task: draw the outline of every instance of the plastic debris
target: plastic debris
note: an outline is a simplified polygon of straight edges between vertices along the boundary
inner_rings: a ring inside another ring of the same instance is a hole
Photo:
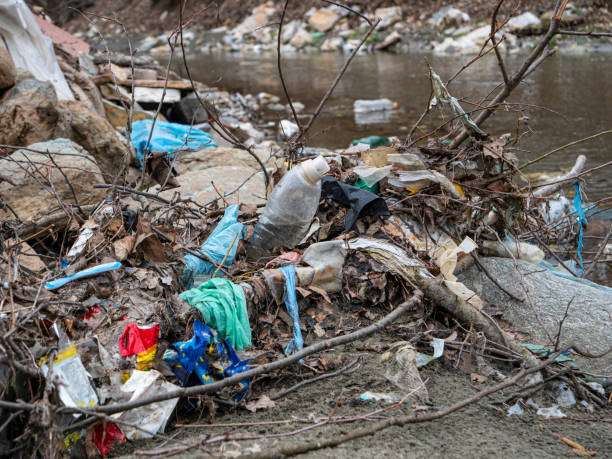
[[[521,406],[519,401],[516,402],[516,403],[509,408],[507,412],[507,416],[518,415],[520,415],[519,416],[524,414],[524,410]]]
[[[116,446],[126,441],[126,437],[120,429],[115,423],[103,420],[94,426],[91,433],[91,440],[94,444],[102,457],[106,457],[114,448]]]
[[[352,145],[365,144],[370,146],[370,148],[374,148],[387,145],[390,143],[390,139],[388,137],[374,136],[370,136],[364,138],[356,139],[352,141]]]
[[[156,433],[164,431],[167,423],[178,401],[177,397],[112,415],[113,418],[123,420],[121,430],[129,440],[152,438]],[[180,388],[169,382],[165,381],[161,373],[153,369],[148,371],[134,370],[130,378],[120,388],[122,393],[131,394],[129,401],[135,401],[145,397],[170,392]]]
[[[383,401],[389,403],[395,403],[399,401],[399,397],[393,394],[389,394],[376,392],[366,391],[359,396],[360,399],[364,401]]]
[[[568,384],[564,382],[559,382],[561,383],[557,383],[557,393],[556,400],[560,407],[570,407],[576,404],[576,399],[574,394],[571,388]]]
[[[245,296],[242,288],[225,279],[213,278],[197,287],[181,293],[180,297],[201,313],[203,321],[209,326],[216,330],[222,340],[227,338],[235,349],[241,350],[251,345],[251,334]]]
[[[295,265],[288,265],[279,269],[284,277],[285,279],[286,285],[284,301],[289,315],[293,321],[293,337],[289,344],[285,347],[285,354],[288,355],[303,349],[303,340],[300,327],[298,306],[296,296]]]
[[[554,405],[548,408],[538,408],[536,414],[543,417],[547,419],[552,417],[559,418],[557,417],[563,418],[567,416],[560,410],[558,406]]]
[[[393,102],[389,99],[383,98],[384,99],[367,100],[359,99],[354,101],[353,106],[354,112],[358,113],[373,112],[384,111],[388,111],[393,110],[394,106]]]
[[[169,349],[164,353],[163,360],[169,364],[178,381],[181,386],[187,386],[199,383],[206,385],[222,379],[250,369],[248,365],[249,360],[241,360],[227,339],[218,343],[213,330],[201,322],[196,320],[193,326],[193,336],[189,341],[173,343],[174,350]],[[228,387],[217,393],[220,397],[237,402],[247,397],[250,392],[250,379],[242,381],[232,388]],[[191,378],[194,373],[197,379]]]
[[[86,227],[80,232],[79,236],[69,251],[66,256],[67,261],[72,261],[82,253],[85,248],[88,241],[94,235],[94,231],[90,227]]]
[[[583,235],[584,229],[588,223],[588,222],[582,203],[580,184],[580,180],[576,179],[575,186],[574,207],[578,218],[574,225],[579,225],[579,234],[577,248],[577,252],[581,268],[580,275],[584,275],[584,267],[582,254],[583,244]]]
[[[421,353],[417,353],[416,362],[418,368],[422,367],[426,365],[432,361],[437,359],[442,356],[444,351],[445,341],[441,339],[437,338],[433,338],[430,344],[434,351],[432,356],[425,354]]]
[[[393,167],[389,165],[390,166],[381,167],[359,166],[353,169],[355,173],[359,176],[361,181],[369,188],[372,188],[391,173]]]
[[[70,282],[74,280],[80,279],[91,276],[110,271],[115,270],[121,267],[123,265],[119,262],[111,262],[92,267],[78,272],[74,274],[51,281],[50,281],[45,284],[45,288],[49,290],[53,290],[61,287]]]
[[[292,169],[284,175],[272,192],[252,236],[248,241],[247,254],[250,258],[256,259],[266,255],[275,248],[282,247],[291,249],[295,247],[307,234],[317,210],[321,194],[322,177],[331,169],[323,156],[318,156],[314,159],[305,161]]]
[[[418,370],[418,366],[419,354],[409,342],[399,342],[393,344],[389,350],[380,357],[380,362],[385,368],[385,378],[395,385],[400,390],[402,396],[408,393],[413,393],[413,396],[423,402],[428,401],[429,395]]]
[[[126,327],[119,340],[120,357],[125,357],[136,356],[135,369],[142,371],[150,370],[153,365],[157,351],[160,328],[159,324],[140,327],[134,323],[130,323]]]
[[[154,152],[166,152],[171,156],[175,153],[189,151],[200,150],[208,147],[217,146],[210,135],[189,125],[180,124],[157,120],[153,129],[153,133],[148,146],[147,153]],[[146,119],[132,123],[132,132],[131,136],[132,144],[136,151],[141,167],[145,156],[145,150],[153,124],[152,120]]]
[[[315,243],[308,247],[302,257],[303,261],[314,268],[314,273],[311,285],[324,289],[327,293],[333,293],[341,291],[342,287],[342,273],[344,265],[344,261],[347,252],[344,241],[337,240]]]
[[[46,357],[41,363],[41,370],[44,376],[52,381],[58,390],[60,399],[65,406],[86,408],[95,407],[98,403],[98,397],[90,382],[90,376],[84,366],[75,346],[70,340],[64,331],[55,323],[53,327],[59,339],[59,350],[53,362],[51,373],[49,375],[49,368]],[[78,417],[82,414],[76,413],[73,417]]]
[[[391,215],[384,199],[372,193],[344,183],[332,177],[324,177],[322,180],[322,191],[321,196],[325,198],[334,200],[343,206],[351,209],[346,213],[344,232],[350,232],[354,227],[357,220],[360,216],[389,216]]]
[[[245,236],[245,226],[237,221],[239,209],[239,205],[232,205],[226,209],[223,217],[202,245],[199,250],[212,260],[220,264],[223,262],[223,266],[230,266],[234,260],[238,246],[238,242]],[[182,278],[184,283],[187,287],[191,286],[196,275],[203,274],[212,274],[217,269],[213,264],[196,256],[188,253],[184,258],[186,265]]]
[[[508,257],[510,252],[515,258],[535,264],[537,264],[544,259],[544,252],[536,246],[531,244],[514,241],[505,241],[501,243],[498,241],[487,241],[483,240],[480,244],[482,248],[487,250],[495,256]]]

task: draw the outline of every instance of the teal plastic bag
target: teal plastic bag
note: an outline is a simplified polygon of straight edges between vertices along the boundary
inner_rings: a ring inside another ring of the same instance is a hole
[[[148,148],[148,152],[155,151],[168,152],[170,157],[174,153],[184,151],[193,151],[213,146],[217,146],[210,135],[189,125],[156,120],[153,132]],[[131,138],[132,144],[136,151],[141,168],[144,158],[145,150],[153,122],[151,119],[137,121],[132,123],[132,131]]]
[[[200,312],[204,323],[215,330],[221,339],[227,339],[235,350],[241,350],[251,345],[251,331],[243,288],[226,279],[218,278],[212,278],[203,284],[180,294],[181,299],[185,301]]]
[[[219,264],[223,261],[229,250],[229,253],[222,266],[230,266],[233,262],[237,251],[238,243],[244,236],[246,231],[244,225],[237,221],[239,209],[239,205],[232,205],[227,208],[223,217],[215,228],[200,248],[200,251]],[[188,287],[193,286],[193,278],[199,274],[212,274],[217,268],[209,262],[188,253],[184,258],[186,266],[182,278],[184,284]]]

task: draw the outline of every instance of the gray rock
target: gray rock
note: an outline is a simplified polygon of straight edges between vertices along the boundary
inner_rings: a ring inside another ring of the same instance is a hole
[[[587,285],[557,276],[535,265],[519,260],[519,266],[541,322],[548,330],[554,339],[569,302],[573,299],[569,312],[562,329],[561,344],[574,344],[590,353],[600,353],[612,348],[612,293]],[[524,304],[514,300],[499,289],[484,273],[480,273],[476,267],[472,267],[458,278],[474,291],[485,301],[502,310],[505,318],[518,330],[529,333],[525,341],[535,344],[549,345],[549,341],[528,300]],[[525,297],[519,276],[515,269],[514,260],[506,258],[483,258],[483,264],[494,278],[510,292],[519,297]],[[599,359],[589,360],[575,357],[579,366],[596,371],[609,371],[612,366],[612,353]]]
[[[172,117],[174,121],[185,124],[191,124],[192,122],[195,124],[206,122],[208,118],[206,112],[201,105],[195,93],[195,91],[187,96],[182,98],[179,102],[173,105],[172,110]]]
[[[10,178],[11,182],[0,181],[0,192],[5,202],[13,208],[20,218],[25,219],[31,216],[42,215],[59,206],[57,199],[69,205],[75,203],[75,195],[80,205],[97,203],[105,197],[105,190],[91,188],[93,183],[102,183],[103,177],[95,159],[80,146],[69,140],[62,138],[30,145],[27,150],[21,149],[0,160],[0,172]],[[0,210],[0,220],[13,216],[8,210]],[[47,180],[53,184],[53,189],[47,185]]]

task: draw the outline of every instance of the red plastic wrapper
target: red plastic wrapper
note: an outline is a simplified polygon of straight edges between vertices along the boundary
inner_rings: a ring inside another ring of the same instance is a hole
[[[102,421],[94,427],[92,434],[92,441],[96,446],[102,457],[107,456],[110,451],[117,445],[126,441],[126,437],[115,423],[106,421]]]
[[[130,323],[126,328],[119,341],[120,355],[123,357],[140,354],[156,346],[159,338],[159,332],[160,328],[159,324],[146,328],[139,328],[135,323]]]

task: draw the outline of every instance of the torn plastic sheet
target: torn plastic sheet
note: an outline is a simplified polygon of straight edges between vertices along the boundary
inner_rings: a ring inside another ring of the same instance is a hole
[[[225,259],[223,266],[229,266],[233,263],[240,240],[244,237],[246,231],[244,225],[237,221],[239,209],[239,205],[232,205],[226,209],[224,215],[215,228],[202,245],[199,250],[214,261],[220,264]],[[207,261],[190,254],[186,254],[184,258],[186,265],[182,279],[187,288],[193,286],[193,279],[196,275],[203,274],[212,274],[217,269],[214,265]]]
[[[348,232],[352,230],[357,220],[361,216],[389,216],[391,215],[384,199],[372,193],[339,181],[332,177],[326,176],[321,179],[322,189],[321,197],[328,199],[332,199],[341,205],[350,209],[346,214],[344,231]]]
[[[29,71],[37,80],[51,82],[60,100],[75,100],[72,92],[58,64],[51,39],[47,37],[42,33],[34,15],[23,0],[0,0],[0,42],[4,39],[15,66]]]
[[[388,183],[393,186],[406,189],[409,191],[416,192],[420,191],[428,186],[432,183],[438,183],[444,190],[448,191],[451,195],[457,199],[460,199],[463,195],[461,190],[458,186],[453,184],[447,177],[437,171],[425,170],[417,170],[413,171],[397,171],[395,176],[393,176],[388,179]]]
[[[429,401],[429,395],[417,367],[418,354],[410,342],[400,341],[392,345],[380,358],[380,362],[384,367],[384,374],[385,378],[396,386],[401,392],[400,397],[411,392],[415,397],[423,402]]]
[[[437,359],[442,356],[444,351],[445,341],[441,339],[437,338],[433,338],[430,344],[434,351],[432,356],[418,352],[416,356],[417,367],[420,368],[426,365],[432,361]]]
[[[71,262],[82,253],[85,248],[88,241],[94,235],[94,231],[89,227],[85,227],[80,233],[77,239],[69,251],[66,256],[67,261]]]
[[[344,241],[340,240],[333,240],[313,244],[307,248],[302,257],[303,261],[314,268],[314,274],[311,285],[321,288],[330,293],[335,293],[341,291],[342,287],[342,274],[345,258],[347,253]]]
[[[477,248],[476,243],[468,237],[463,240],[459,246],[450,238],[446,237],[438,241],[439,245],[431,250],[430,253],[434,262],[440,269],[441,273],[444,278],[444,282],[447,288],[456,295],[478,309],[482,309],[483,303],[477,294],[458,281],[454,273],[457,264],[459,252],[468,254]]]
[[[366,391],[359,396],[360,399],[364,401],[382,401],[388,403],[395,403],[400,400],[398,396],[394,394],[381,393],[377,392]]]
[[[119,444],[126,442],[126,437],[120,429],[115,423],[104,420],[94,426],[91,430],[91,440],[98,450],[101,456],[102,457],[106,457],[112,449]]]
[[[121,430],[129,440],[152,438],[158,431],[164,431],[167,423],[179,399],[175,398],[162,401],[112,415],[113,418],[123,421]],[[121,391],[131,395],[129,402],[155,395],[159,395],[179,389],[179,387],[169,382],[165,381],[161,373],[153,369],[148,371],[134,370],[130,378],[120,387]],[[126,424],[131,424],[141,428],[134,427]]]
[[[486,136],[487,134],[475,124],[461,106],[456,98],[451,95],[442,81],[439,75],[429,66],[434,94],[434,96],[430,103],[430,109],[433,107],[438,105],[438,101],[442,105],[441,109],[446,116],[450,118],[458,117],[466,130],[472,135],[477,134],[480,136]]]
[[[294,265],[288,265],[283,267],[279,268],[285,279],[286,284],[284,301],[289,315],[293,321],[293,330],[294,336],[285,349],[285,354],[288,355],[303,349],[303,339],[300,328],[298,307],[296,295],[296,270]]]
[[[173,343],[174,350],[167,349],[162,359],[168,363],[181,386],[191,385],[190,376],[195,373],[200,383],[206,385],[216,381],[250,369],[248,365],[250,360],[240,360],[228,340],[217,342],[214,332],[206,325],[196,320],[193,326],[194,336],[188,341]],[[225,388],[219,395],[238,403],[250,393],[250,378],[239,383],[233,388]]]
[[[95,406],[99,403],[98,397],[90,382],[90,376],[83,364],[75,346],[68,338],[64,331],[54,324],[53,328],[59,339],[59,350],[53,362],[51,374],[49,376],[49,369],[46,358],[42,360],[41,365],[42,374],[52,382],[57,387],[60,399],[65,406],[70,407],[85,407],[87,408]],[[81,413],[75,413],[73,417],[80,417]]]
[[[360,166],[355,167],[353,170],[360,178],[367,187],[371,188],[383,179],[389,176],[392,171],[393,166],[389,165],[384,167]]]
[[[507,412],[507,416],[517,415],[521,416],[520,415],[524,414],[524,410],[521,406],[519,401],[517,401],[514,405],[509,408]]]
[[[365,237],[361,237],[348,240],[348,250],[359,250],[365,252],[377,261],[403,277],[410,277],[406,271],[418,269],[421,276],[429,278],[433,277],[420,260],[411,256],[405,251],[396,245],[383,240]]]

